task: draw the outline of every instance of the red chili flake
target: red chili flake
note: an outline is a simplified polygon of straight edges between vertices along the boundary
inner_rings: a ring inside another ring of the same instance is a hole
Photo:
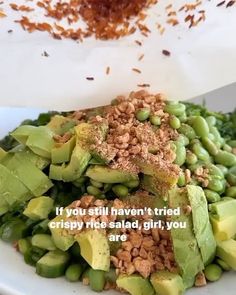
[[[138,59],[140,61],[144,58],[144,54],[141,54]]]
[[[87,80],[92,81],[94,80],[94,77],[86,77]]]
[[[224,5],[226,1],[223,1],[219,3],[216,5],[218,7]]]
[[[162,50],[162,54],[166,56],[170,56],[171,54],[171,52],[167,50],[163,49],[165,50]]]
[[[141,42],[137,40],[135,40],[135,42],[137,45],[142,46],[142,42]]]
[[[140,70],[136,68],[132,68],[132,72],[133,71],[137,73],[141,74],[141,71]]]
[[[106,75],[109,75],[110,71],[110,67],[108,66],[106,69]]]
[[[230,7],[234,5],[236,1],[234,0],[232,0],[228,2],[226,6],[226,8]]]
[[[145,83],[143,84],[139,84],[136,86],[144,88],[145,87],[150,87],[150,84]]]

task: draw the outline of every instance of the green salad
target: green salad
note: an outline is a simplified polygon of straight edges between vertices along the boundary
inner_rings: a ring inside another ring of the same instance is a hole
[[[11,243],[22,255],[25,263],[36,268],[36,273],[42,277],[53,278],[64,276],[70,282],[81,282],[97,292],[113,289],[133,295],[180,295],[192,287],[201,287],[220,279],[224,271],[236,270],[236,116],[234,112],[226,114],[210,111],[204,106],[187,103],[168,101],[160,94],[150,94],[146,91],[130,92],[129,97],[119,96],[106,106],[83,110],[63,113],[53,112],[42,114],[35,120],[27,120],[0,141],[0,236],[3,241]]]

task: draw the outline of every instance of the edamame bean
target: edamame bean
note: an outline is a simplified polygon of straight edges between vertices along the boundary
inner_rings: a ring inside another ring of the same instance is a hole
[[[220,179],[215,176],[216,177],[210,176],[209,178],[209,182],[207,188],[213,191],[220,193],[224,190],[224,184],[223,180]]]
[[[222,270],[219,265],[213,264],[208,265],[205,269],[204,272],[204,273],[208,281],[209,281],[213,282],[219,280],[222,275]]]
[[[182,172],[179,177],[178,180],[177,184],[178,184],[179,187],[182,187],[186,185],[186,181],[185,174]]]
[[[236,185],[236,175],[232,173],[229,172],[226,177],[227,180],[229,184],[233,186]]]
[[[226,144],[224,144],[222,148],[223,150],[231,153],[232,151],[232,147],[230,145]]]
[[[196,133],[200,138],[206,137],[208,136],[210,132],[209,127],[206,121],[203,117],[199,116],[196,116],[193,122],[192,126]]]
[[[186,124],[181,124],[180,129],[179,127],[178,132],[186,136],[189,140],[194,140],[192,139],[196,138],[196,134],[194,130],[190,125]]]
[[[104,291],[103,290],[106,282],[105,279],[105,272],[101,270],[98,270],[90,269],[89,273],[89,277],[90,287],[93,291],[98,292]]]
[[[236,186],[232,186],[228,188],[227,187],[226,194],[228,197],[236,198]]]
[[[207,137],[203,137],[202,139],[202,143],[203,145],[212,156],[215,156],[218,152],[219,151],[217,147],[212,140],[211,140]]]
[[[188,165],[192,165],[197,163],[198,159],[196,155],[190,151],[188,149],[186,156],[186,162]]]
[[[225,177],[228,172],[228,168],[222,165],[218,164],[215,166],[218,167],[222,172]]]
[[[182,145],[187,146],[189,143],[189,139],[184,135],[182,134],[181,133],[178,137],[177,141],[181,143]]]
[[[205,189],[204,191],[208,202],[211,203],[217,202],[220,201],[221,198],[219,194],[214,191],[207,189]]]
[[[206,120],[210,128],[210,126],[215,126],[217,121],[215,117],[213,116],[210,116],[206,117]]]
[[[185,113],[186,107],[185,105],[181,103],[176,103],[178,104],[169,104],[164,107],[164,111],[172,115],[179,116],[183,115],[184,111]]]
[[[214,176],[218,176],[220,180],[221,179],[224,179],[224,175],[222,171],[217,166],[213,164],[207,164],[207,166],[206,166],[208,170],[210,175]]]
[[[118,277],[114,268],[112,268],[107,272],[105,272],[105,277],[106,281],[113,283],[116,283],[117,277]]]
[[[175,143],[176,149],[176,153],[175,151],[176,157],[174,163],[180,166],[181,166],[185,163],[186,157],[186,151],[185,146],[180,143],[181,142],[176,141]]]
[[[151,115],[149,119],[151,123],[152,124],[156,126],[162,125],[161,124],[161,118],[159,116],[155,115]]]
[[[96,187],[92,186],[88,186],[87,189],[87,193],[96,197],[98,197],[102,194],[101,190]]]
[[[179,101],[177,100],[167,100],[166,103],[166,105],[175,105],[179,104]]]
[[[223,139],[220,134],[218,130],[215,126],[210,126],[210,134],[211,132],[214,136],[215,141],[214,142],[219,144],[219,146],[220,148],[223,144]]]
[[[91,185],[97,188],[102,188],[103,187],[103,183],[95,181],[95,180],[90,179],[90,183],[93,184]]]
[[[27,239],[20,239],[18,242],[18,248],[20,253],[24,255],[26,253],[30,250],[31,246],[31,244],[29,240]]]
[[[113,185],[108,183],[104,185],[104,191],[105,193],[109,191],[110,189],[111,191],[112,186]]]
[[[185,123],[187,120],[187,116],[185,112],[180,116],[179,115],[179,119],[181,123]]]
[[[125,186],[129,188],[135,188],[139,186],[139,180],[134,180],[124,183]]]
[[[230,271],[231,269],[231,267],[224,261],[220,259],[217,259],[216,261],[219,266],[225,271]]]
[[[222,151],[220,150],[214,158],[214,159],[217,164],[221,164],[227,167],[231,167],[235,165],[236,165],[236,156],[233,154],[226,151]]]
[[[119,184],[115,185],[112,187],[112,191],[116,194],[114,195],[118,196],[119,198],[123,198],[127,196],[128,194],[128,188],[126,186]]]
[[[136,114],[136,118],[140,121],[142,122],[148,119],[150,115],[150,109],[148,108],[142,108],[138,110],[137,110]]]
[[[192,149],[193,153],[197,156],[198,159],[203,161],[206,162],[210,162],[210,156],[208,152],[201,144],[196,142],[192,145]]]
[[[68,281],[73,282],[79,281],[79,279],[82,273],[82,266],[78,264],[74,264],[70,265],[67,269],[65,273],[65,276]]]
[[[172,116],[170,119],[170,126],[174,129],[179,129],[181,125],[180,121],[176,116]]]

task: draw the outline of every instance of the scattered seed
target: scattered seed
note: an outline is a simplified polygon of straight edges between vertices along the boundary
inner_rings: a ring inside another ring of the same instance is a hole
[[[149,87],[150,87],[150,84],[145,83],[143,84],[139,84],[136,86],[140,87],[144,87],[142,88]]]
[[[87,80],[92,81],[94,80],[94,77],[86,77]]]
[[[162,54],[166,56],[170,56],[171,55],[170,51],[166,50],[162,50]]]
[[[141,71],[140,70],[136,68],[132,68],[132,72],[133,71],[137,73],[141,74]]]
[[[108,66],[106,69],[106,75],[109,75],[110,71],[110,67]]]

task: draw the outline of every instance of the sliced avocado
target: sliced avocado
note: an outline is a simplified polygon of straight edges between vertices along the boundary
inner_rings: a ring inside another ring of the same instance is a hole
[[[208,265],[214,259],[215,255],[216,248],[216,244],[212,229],[211,224],[209,220],[208,209],[207,201],[203,190],[200,186],[188,185],[186,187],[188,197],[192,211],[193,224],[193,228],[195,235],[202,257],[204,265]]]
[[[181,209],[181,215],[171,215],[171,221],[180,223],[181,222],[186,222],[186,228],[176,228],[172,227],[171,231],[171,235],[173,243],[173,247],[175,256],[175,260],[179,267],[181,276],[182,276],[185,288],[189,288],[193,286],[195,281],[195,277],[198,273],[204,269],[204,266],[198,244],[194,234],[192,216],[184,213],[184,208],[190,205],[188,200],[187,193],[185,189],[180,189],[176,188],[169,191],[169,205],[172,209],[180,207]]]
[[[50,163],[49,159],[47,159],[36,154],[29,149],[24,146],[20,145],[18,145],[13,149],[8,152],[13,156],[15,152],[16,153],[20,156],[23,161],[29,161],[33,163],[38,169],[42,170],[46,168],[49,164]]]
[[[60,164],[64,162],[68,162],[70,160],[72,152],[75,146],[75,136],[73,136],[65,143],[64,144],[60,143],[55,143],[55,145],[53,149],[52,147],[51,154],[51,158],[52,164]]]
[[[236,215],[233,215],[220,220],[216,219],[216,217],[215,216],[210,214],[210,219],[212,226],[214,235],[216,240],[219,241],[223,241],[228,240],[234,237],[236,233]]]
[[[0,180],[1,178],[0,187],[0,198],[3,198],[8,204],[10,208],[14,205],[20,203],[24,202],[28,200],[32,197],[32,195],[25,185],[15,176],[11,173],[11,171],[4,166],[0,164]]]
[[[54,278],[59,277],[64,275],[67,266],[70,258],[68,253],[58,250],[54,250],[56,251],[51,251],[47,253],[37,262],[36,267],[36,273],[41,276],[43,277],[50,278]]]
[[[62,176],[63,181],[68,182],[74,181],[80,178],[81,176],[84,172],[88,165],[89,161],[91,158],[91,157],[90,153],[83,148],[77,143],[72,153],[71,158],[69,164],[65,167],[63,171]]]
[[[26,216],[33,220],[42,220],[48,218],[48,215],[51,211],[53,207],[53,204],[54,202],[52,198],[46,196],[42,196],[30,200],[26,208],[23,213]]]
[[[120,275],[116,281],[116,283],[118,287],[123,289],[132,295],[153,295],[156,293],[155,292],[149,280],[144,278],[139,275],[134,275]]]
[[[218,220],[221,220],[233,215],[236,215],[236,199],[235,199],[228,197],[224,197],[218,202],[214,203],[210,205],[210,212],[213,217]]]
[[[217,249],[216,256],[220,258],[224,261],[234,270],[236,270],[236,241],[232,239],[230,239],[230,240],[218,242],[217,245]]]
[[[50,121],[47,125],[48,128],[53,131],[53,133],[60,135],[62,135],[67,132],[76,125],[76,123],[73,119],[66,117],[65,117],[61,115],[56,115],[52,117]]]
[[[54,133],[46,126],[40,126],[33,130],[30,134],[26,142],[26,146],[30,149],[36,154],[43,157],[51,159],[51,151],[54,145],[54,142],[53,137]]]
[[[9,208],[9,206],[7,202],[3,197],[3,195],[2,197],[0,192],[0,216],[1,216],[7,212],[8,212]]]
[[[32,237],[31,242],[32,246],[37,247],[41,249],[44,249],[50,251],[56,250],[56,247],[52,239],[51,235],[45,234],[37,234]]]
[[[7,154],[7,152],[3,149],[0,147],[0,162]]]
[[[40,196],[42,195],[50,189],[53,185],[53,184],[48,177],[31,162],[26,160],[23,160],[19,154],[15,154],[7,164],[7,168],[30,190],[34,196]]]
[[[184,294],[184,290],[185,290],[183,282],[183,280],[180,275],[179,275],[175,273],[171,273],[168,271],[158,271],[160,272],[153,273],[151,276],[151,282],[155,290],[158,295],[180,295]]]
[[[167,194],[170,188],[170,185],[166,182],[158,180],[155,176],[145,175],[143,175],[141,182],[141,187],[145,190],[159,197],[161,197],[165,200],[167,200],[168,197]]]
[[[53,180],[55,180],[62,181],[63,179],[62,174],[63,176],[63,172],[65,168],[65,163],[61,164],[63,165],[56,165],[52,164],[50,165],[49,174],[49,178]]]
[[[138,175],[129,173],[129,172],[118,170],[113,169],[106,166],[98,165],[93,165],[88,168],[85,175],[96,181],[104,183],[119,183],[128,182],[134,180],[138,180]]]
[[[102,142],[106,137],[106,135],[108,131],[108,126],[107,122],[103,121],[102,121],[95,124],[91,123],[81,123],[75,127],[75,133],[77,137],[79,144],[80,142],[83,146],[90,147],[90,145],[95,144],[97,143],[97,139],[98,140]]]
[[[20,143],[24,145],[25,145],[28,139],[29,135],[37,129],[37,127],[29,125],[21,125],[12,132],[10,134],[12,137]]]
[[[49,222],[49,226],[52,236],[54,242],[57,248],[58,248],[63,251],[67,251],[75,242],[75,240],[73,236],[65,233],[65,232],[64,228],[55,226],[62,221],[66,221],[64,220],[66,219],[64,215],[60,216],[59,215]]]
[[[108,240],[105,234],[102,232],[98,230],[87,230],[82,232],[76,236],[76,241],[79,243],[81,251],[81,255],[93,269],[108,271],[110,267],[110,252],[109,247]]]

